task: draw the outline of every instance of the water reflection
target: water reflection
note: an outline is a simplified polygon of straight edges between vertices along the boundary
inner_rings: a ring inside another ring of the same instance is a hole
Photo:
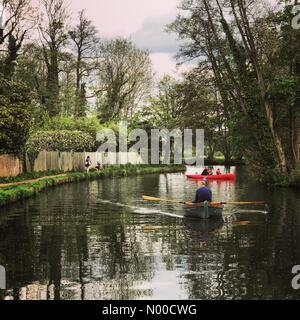
[[[162,203],[146,203],[141,201],[141,194],[184,200],[193,199],[196,187],[195,181],[188,181],[183,174],[155,175],[79,183],[59,187],[24,202],[1,210],[0,221],[0,265],[5,265],[7,272],[8,290],[0,292],[0,299],[203,299],[271,299],[300,298],[299,292],[291,289],[291,267],[300,263],[300,254],[298,248],[300,241],[299,193],[289,190],[268,190],[252,182],[244,173],[238,171],[238,179],[234,182],[211,182],[215,201],[266,200],[270,202],[270,215],[263,215],[243,207],[226,206],[223,220],[203,221],[184,219],[182,206]]]

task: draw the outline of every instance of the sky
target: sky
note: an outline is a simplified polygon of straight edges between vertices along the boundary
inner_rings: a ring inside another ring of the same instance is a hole
[[[158,78],[166,74],[171,74],[177,77],[187,67],[177,67],[175,58],[174,57],[179,48],[179,42],[174,34],[165,33],[165,26],[176,18],[178,11],[177,7],[181,0],[83,0],[68,0],[70,9],[75,13],[83,9],[85,9],[88,16],[97,28],[101,37],[109,39],[119,36],[131,38],[137,47],[149,50],[154,72]]]

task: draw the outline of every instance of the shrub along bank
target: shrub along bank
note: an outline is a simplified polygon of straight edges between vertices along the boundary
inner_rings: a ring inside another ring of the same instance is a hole
[[[125,165],[123,166],[109,166],[104,168],[99,172],[94,171],[89,173],[77,172],[73,172],[62,174],[55,176],[47,176],[43,177],[38,180],[28,183],[24,180],[24,184],[6,186],[0,187],[0,206],[2,206],[36,195],[40,192],[50,187],[55,187],[53,186],[84,180],[90,180],[111,177],[122,177],[145,174],[172,173],[185,171],[185,166],[158,166],[136,165]]]

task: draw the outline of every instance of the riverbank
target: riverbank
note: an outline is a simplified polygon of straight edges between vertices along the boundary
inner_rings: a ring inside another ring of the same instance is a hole
[[[10,181],[5,184],[1,184],[0,189],[0,206],[4,206],[11,203],[34,196],[46,189],[59,185],[85,180],[92,180],[111,177],[124,177],[128,176],[165,173],[184,172],[185,170],[185,166],[159,166],[137,165],[125,165],[123,166],[111,166],[103,168],[100,172],[93,171],[89,173],[79,172],[71,172],[63,174],[53,175],[44,176],[33,180],[22,180],[22,177],[15,178],[17,181]]]
[[[230,161],[223,159],[219,159],[211,160],[205,159],[205,166],[225,166],[229,167],[232,166],[242,166],[246,165],[245,161],[241,160],[230,160]]]
[[[246,165],[246,162],[243,160],[235,160],[237,159],[229,160],[225,160],[224,158],[220,158],[210,159],[205,158],[204,161],[204,165],[207,166],[224,166],[229,167],[238,166],[242,166]],[[189,163],[190,162],[195,162],[195,159],[187,159]],[[196,164],[195,164],[191,166],[196,166]]]

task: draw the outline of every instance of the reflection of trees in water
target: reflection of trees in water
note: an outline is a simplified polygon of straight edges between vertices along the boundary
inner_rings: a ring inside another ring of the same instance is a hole
[[[191,187],[189,184],[185,183],[185,175],[181,173],[176,173],[178,174],[168,174],[160,175],[159,184],[159,191],[160,197],[165,198],[188,201],[194,198],[195,192],[197,188],[197,181],[192,181],[195,183],[194,187],[191,192]]]
[[[6,270],[7,285],[11,286],[10,279],[14,278],[14,283],[18,284],[22,282],[24,278],[32,278],[34,274],[34,268],[33,257],[30,253],[34,242],[33,236],[31,232],[29,212],[27,208],[21,210],[21,206],[19,204],[16,208],[16,212],[22,212],[22,215],[17,219],[7,219],[5,223],[0,225],[0,245],[1,259],[0,264],[5,266]],[[12,294],[17,294],[14,290]],[[2,210],[1,215],[5,213]]]
[[[18,288],[15,293],[9,292],[15,299],[43,296],[45,291],[47,299],[83,299],[96,297],[106,299],[135,299],[142,295],[151,295],[151,291],[136,288],[140,282],[150,281],[154,274],[153,267],[154,259],[143,253],[148,250],[152,251],[152,243],[138,234],[144,232],[139,225],[131,225],[132,215],[109,214],[110,212],[101,211],[97,212],[95,200],[97,197],[82,197],[83,193],[87,192],[85,184],[78,184],[71,188],[66,188],[67,193],[61,193],[58,188],[49,196],[41,196],[32,207],[30,201],[26,209],[29,216],[21,215],[5,226],[2,235],[6,234],[6,238],[1,241],[6,244],[4,262],[10,266],[10,279],[14,279],[13,286]],[[39,213],[33,216],[31,221],[30,212]],[[32,283],[25,287],[21,286],[27,283]],[[26,274],[24,274],[21,270],[26,270]]]
[[[210,297],[213,290],[212,282],[216,269],[212,263],[214,259],[219,257],[217,251],[211,252],[211,243],[216,240],[214,239],[221,236],[218,233],[223,224],[222,221],[204,221],[200,222],[193,219],[189,219],[184,221],[185,227],[179,228],[170,228],[163,237],[162,242],[162,258],[165,263],[168,270],[173,270],[180,266],[181,276],[180,282],[187,292],[190,299],[205,299]],[[201,241],[206,241],[206,248],[205,253],[202,252],[200,246],[199,247]]]
[[[142,195],[151,192],[151,194],[158,194],[159,188],[159,183],[160,175],[155,174],[151,175],[151,174],[146,176],[128,177],[109,179],[107,179],[96,181],[92,184],[97,184],[98,194],[99,198],[110,200],[114,202],[118,202],[123,204],[127,204],[131,200],[138,197],[138,200],[141,200]]]

